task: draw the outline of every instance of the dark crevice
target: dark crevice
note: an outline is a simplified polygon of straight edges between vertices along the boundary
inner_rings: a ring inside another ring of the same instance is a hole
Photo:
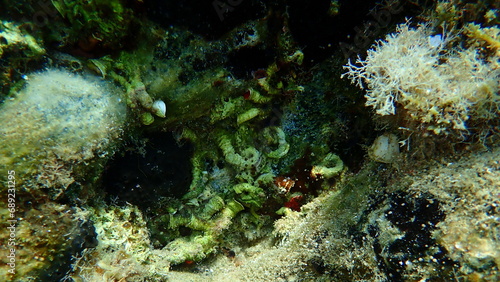
[[[190,161],[193,149],[189,143],[179,147],[170,132],[156,132],[147,134],[143,137],[147,139],[144,148],[136,148],[118,153],[112,161],[108,164],[103,176],[103,185],[106,192],[106,200],[110,203],[121,205],[128,203],[136,205],[142,210],[146,212],[154,208],[161,198],[168,198],[170,197],[179,198],[186,193],[191,182],[191,168]]]

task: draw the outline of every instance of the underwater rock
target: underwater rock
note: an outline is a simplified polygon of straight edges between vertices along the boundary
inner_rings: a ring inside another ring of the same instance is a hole
[[[388,134],[386,133],[376,138],[372,145],[368,151],[369,156],[372,160],[383,163],[393,163],[397,158],[399,154],[399,143],[396,135],[392,134]]]
[[[27,76],[25,88],[14,97],[3,104],[0,111],[0,134],[3,139],[0,149],[0,170],[4,178],[7,170],[14,170],[19,177],[17,185],[23,185],[25,191],[35,198],[41,196],[39,187],[47,191],[50,197],[55,199],[61,196],[67,187],[78,179],[82,181],[92,181],[97,174],[93,169],[98,168],[90,165],[93,160],[103,161],[113,153],[113,147],[121,134],[126,115],[126,108],[120,98],[121,91],[96,77],[75,75],[63,70],[52,69]]]
[[[2,244],[2,252],[6,254],[1,260],[0,274],[7,281],[24,281],[28,280],[45,281],[60,281],[71,269],[71,265],[85,248],[92,248],[97,245],[95,229],[91,222],[86,221],[82,213],[76,212],[66,205],[50,202],[39,205],[35,204],[23,203],[17,214],[24,216],[15,219],[15,238],[11,232],[0,232],[0,240],[11,243],[15,241],[15,245]],[[11,219],[7,209],[1,209],[0,218],[4,223]],[[7,257],[9,250],[15,254],[14,260]],[[16,264],[13,269],[7,262]]]
[[[419,172],[406,172],[386,186],[384,173],[371,174],[375,164],[366,165],[362,171],[342,185],[339,191],[320,196],[302,207],[301,213],[291,212],[275,223],[276,231],[283,239],[274,250],[263,252],[243,263],[260,262],[251,266],[246,263],[244,271],[239,268],[238,278],[242,275],[250,280],[272,280],[277,278],[270,269],[285,269],[281,275],[302,279],[314,277],[314,280],[345,281],[367,280],[372,281],[450,281],[462,276],[467,281],[498,281],[498,267],[499,263],[498,184],[500,173],[499,157],[500,151],[497,147],[490,152],[474,154],[452,163],[430,165]],[[266,266],[268,272],[260,271],[258,264]],[[301,269],[296,265],[309,265],[308,270]]]
[[[169,266],[169,262],[156,250],[151,249],[149,235],[144,217],[137,207],[129,205],[125,207],[110,206],[108,207],[90,208],[90,217],[94,223],[98,244],[92,248],[89,248],[84,251],[80,259],[76,260],[72,266],[73,273],[69,274],[66,278],[72,281],[140,281],[146,277],[151,279],[151,281],[162,281],[160,278],[165,276],[168,271]]]
[[[120,98],[121,92],[106,82],[92,76],[75,75],[62,69],[52,69],[26,76],[26,85],[17,95],[5,101],[0,108],[0,135],[2,139],[0,146],[0,180],[6,184],[9,179],[9,185],[2,186],[2,191],[6,196],[9,192],[9,210],[4,209],[0,215],[6,223],[8,219],[14,231],[1,233],[3,237],[14,234],[14,244],[16,266],[15,274],[10,272],[13,279],[41,279],[40,281],[52,281],[62,279],[71,268],[71,265],[82,250],[96,245],[94,226],[87,221],[87,216],[77,208],[72,208],[59,202],[76,202],[83,203],[95,193],[93,189],[103,167],[103,163],[112,155],[121,135],[126,115],[126,108]],[[4,267],[0,272],[9,271]]]
[[[24,25],[8,21],[0,21],[0,58],[2,69],[0,73],[0,101],[2,101],[9,92],[11,88],[16,86],[15,82],[21,78],[21,69],[25,69],[27,65],[33,64],[35,62],[39,61],[46,52],[46,50],[42,44],[42,41],[37,34],[31,34],[28,28]]]

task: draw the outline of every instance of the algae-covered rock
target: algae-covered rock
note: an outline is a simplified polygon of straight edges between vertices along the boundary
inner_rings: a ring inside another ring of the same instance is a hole
[[[111,206],[113,207],[102,207],[89,209],[89,217],[93,220],[97,237],[98,244],[93,248],[86,249],[82,255],[82,259],[75,261],[73,268],[75,273],[68,275],[75,281],[143,281],[143,278],[147,277],[151,279],[161,277],[167,273],[169,268],[169,263],[164,256],[161,255],[158,250],[153,250],[150,245],[149,233],[146,227],[146,222],[138,208],[133,206],[121,207]]]
[[[15,213],[18,217],[12,218],[7,209],[0,209],[0,219],[5,223],[3,227],[10,227],[0,234],[0,239],[3,243],[0,250],[4,255],[1,259],[0,275],[2,275],[4,281],[26,281],[30,280],[45,281],[60,281],[71,268],[71,264],[82,250],[96,246],[94,225],[86,220],[84,216],[68,206],[51,202],[38,205],[34,204],[26,204],[19,201]]]
[[[11,88],[16,86],[15,82],[21,77],[21,69],[34,62],[41,60],[41,58],[46,52],[39,35],[30,31],[28,26],[19,23],[8,21],[0,21],[0,63],[2,70],[0,73],[0,102],[6,97],[2,96],[8,94]]]
[[[19,187],[23,187],[24,191],[35,197],[40,195],[40,188],[46,189],[51,198],[56,198],[79,177],[81,181],[92,181],[96,174],[91,173],[93,167],[89,165],[93,160],[102,161],[113,152],[113,146],[121,133],[127,111],[120,98],[120,91],[95,77],[75,75],[62,70],[48,70],[27,76],[26,85],[16,96],[2,105],[0,111],[0,135],[2,139],[0,146],[0,169],[2,179],[7,176],[7,170],[15,171]]]
[[[325,193],[303,206],[300,212],[288,210],[285,216],[274,223],[275,230],[278,240],[265,240],[249,248],[236,249],[231,259],[221,256],[205,266],[212,271],[209,279],[214,281],[453,281],[457,279],[467,281],[498,281],[499,249],[499,192],[498,185],[500,177],[499,148],[489,152],[473,154],[453,163],[431,165],[420,172],[406,172],[387,184],[386,180],[392,178],[391,173],[374,163],[369,163],[359,172],[338,186],[338,190]]]
[[[126,114],[126,108],[120,98],[121,92],[105,82],[93,77],[72,74],[64,70],[52,69],[26,76],[26,86],[11,99],[5,101],[0,108],[0,139],[0,178],[3,184],[2,191],[6,196],[2,202],[2,206],[10,208],[1,210],[0,216],[11,229],[1,234],[2,238],[11,240],[12,245],[4,245],[4,251],[13,254],[13,259],[5,258],[4,262],[14,262],[15,266],[5,267],[0,270],[13,279],[40,279],[44,281],[61,279],[70,270],[76,256],[85,248],[95,246],[95,238],[94,226],[88,222],[85,214],[79,213],[78,209],[56,202],[64,199],[71,202],[77,201],[81,202],[92,195],[95,182],[102,170],[102,164],[112,154],[122,132]],[[77,193],[68,193],[67,189],[71,185]]]

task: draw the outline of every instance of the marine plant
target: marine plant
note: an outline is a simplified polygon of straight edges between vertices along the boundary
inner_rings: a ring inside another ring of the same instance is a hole
[[[66,45],[77,43],[82,51],[92,53],[97,49],[101,48],[115,50],[123,48],[125,43],[124,38],[128,36],[132,28],[135,18],[132,9],[126,5],[125,1],[118,0],[106,1],[99,0],[83,1],[51,0],[53,5],[65,21],[69,23],[65,29],[66,33],[63,38],[58,38]]]
[[[421,130],[439,135],[453,133],[457,135],[473,133],[481,135],[488,129],[480,124],[495,122],[500,110],[499,78],[498,57],[482,55],[479,49],[473,47],[469,48],[453,47],[453,41],[459,36],[457,31],[447,31],[444,25],[438,33],[431,24],[424,24],[414,27],[408,22],[398,26],[396,32],[388,35],[384,40],[379,40],[368,52],[366,58],[357,57],[356,64],[349,62],[344,68],[348,71],[341,77],[347,77],[360,88],[366,89],[366,106],[372,107],[377,115],[384,116],[399,114],[405,120],[398,125],[408,128],[412,131]]]

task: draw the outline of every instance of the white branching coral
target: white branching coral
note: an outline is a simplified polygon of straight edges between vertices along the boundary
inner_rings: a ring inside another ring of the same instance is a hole
[[[472,48],[466,49],[450,48],[450,42],[454,39],[452,33],[446,34],[435,34],[430,25],[421,25],[415,28],[410,27],[408,22],[398,26],[396,32],[388,35],[384,40],[380,40],[369,50],[365,59],[358,58],[355,64],[349,62],[344,68],[348,71],[341,76],[346,76],[355,84],[366,91],[366,106],[373,107],[378,115],[394,115],[396,111],[404,109],[410,119],[437,134],[446,133],[452,130],[467,130],[468,120],[472,119],[476,121],[492,120],[497,117],[500,110],[499,79],[498,57],[482,58],[477,49]]]

